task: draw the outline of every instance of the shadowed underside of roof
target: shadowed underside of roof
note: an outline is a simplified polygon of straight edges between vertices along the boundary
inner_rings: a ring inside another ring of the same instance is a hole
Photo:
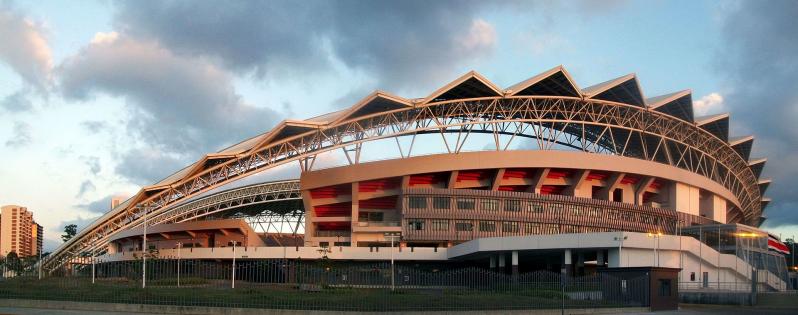
[[[732,139],[728,142],[731,146],[743,159],[748,160],[752,149],[754,138],[753,136],[748,136],[744,137],[740,137]]]
[[[711,133],[720,139],[724,141],[728,142],[729,136],[729,114],[725,113],[711,116],[707,116],[696,118],[696,122],[697,126]]]
[[[514,85],[508,89],[512,96],[557,96],[580,97],[581,95],[578,88],[562,65],[554,68]]]
[[[646,106],[643,95],[635,75],[634,74],[631,74],[600,83],[587,88],[582,91],[585,96],[590,99],[602,100],[622,103],[634,105],[642,107]]]
[[[694,117],[691,90],[685,90],[678,92],[654,97],[646,100],[647,105],[653,110],[687,121],[694,121]]]

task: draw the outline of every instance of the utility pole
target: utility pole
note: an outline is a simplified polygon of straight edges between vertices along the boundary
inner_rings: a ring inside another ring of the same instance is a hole
[[[178,245],[177,258],[177,286],[179,289],[180,285],[180,271],[181,265],[180,267],[181,261],[181,254],[182,242],[178,242],[177,245]]]
[[[146,288],[146,267],[147,245],[147,208],[145,205],[144,210],[144,217],[143,236],[142,261],[142,288]]]
[[[233,247],[232,251],[233,255],[232,260],[232,287],[234,290],[235,286],[235,272],[236,267],[235,258],[236,260],[235,251],[236,243],[237,242],[233,241]]]
[[[397,233],[384,233],[384,236],[390,238],[391,240],[391,256],[390,260],[391,264],[391,291],[395,291],[395,276],[394,255],[394,241],[396,237],[400,237],[401,236]]]

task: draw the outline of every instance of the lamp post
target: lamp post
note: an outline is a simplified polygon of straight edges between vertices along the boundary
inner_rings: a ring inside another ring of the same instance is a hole
[[[620,231],[619,236],[614,238],[615,241],[619,241],[619,245],[618,250],[619,248],[618,255],[618,266],[616,267],[622,267],[622,251],[623,241],[627,239],[629,237],[624,235],[622,231]]]
[[[662,235],[663,235],[660,231],[655,233],[648,233],[648,237],[652,237],[653,238],[655,243],[654,250],[654,256],[655,266],[659,268],[659,259],[658,250],[659,240]]]
[[[143,236],[142,261],[142,288],[146,288],[146,267],[147,245],[147,209],[145,206],[144,211],[144,215]]]
[[[178,241],[177,244],[178,247],[177,252],[177,286],[179,289],[180,285],[180,269],[181,258],[181,254],[182,242]]]
[[[236,241],[233,241],[232,256],[232,273],[231,280],[232,278],[231,284],[231,286],[234,290],[235,286],[235,278],[236,264],[235,260],[236,260],[235,250],[236,246]]]
[[[390,260],[391,264],[391,291],[395,291],[395,276],[394,255],[394,239],[401,236],[397,233],[385,233],[384,236],[391,239],[391,256]]]

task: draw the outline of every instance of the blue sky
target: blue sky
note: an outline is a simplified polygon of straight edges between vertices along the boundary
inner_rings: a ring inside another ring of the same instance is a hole
[[[110,195],[132,196],[138,188],[166,176],[207,153],[265,131],[281,119],[311,117],[348,106],[377,88],[408,97],[422,97],[472,68],[505,87],[562,63],[583,87],[632,72],[637,73],[647,97],[690,88],[701,115],[729,111],[732,116],[732,135],[756,134],[753,156],[769,157],[764,177],[775,177],[768,194],[775,199],[766,212],[768,228],[789,237],[798,231],[798,217],[794,216],[798,136],[791,123],[798,115],[798,95],[786,82],[797,78],[798,67],[792,57],[798,54],[794,41],[796,4],[790,1],[773,1],[757,6],[745,1],[584,1],[556,2],[410,1],[398,3],[346,1],[262,2],[237,1],[222,6],[209,2],[94,1],[0,2],[0,64],[0,204],[26,205],[45,228],[49,249],[56,245],[63,226],[72,222],[82,227],[107,209]],[[745,76],[756,74],[756,85],[746,81]],[[781,114],[757,115],[761,110]]]

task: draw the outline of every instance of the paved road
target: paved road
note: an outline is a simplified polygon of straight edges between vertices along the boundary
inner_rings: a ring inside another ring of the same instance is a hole
[[[717,314],[742,315],[756,314],[757,315],[786,315],[797,314],[798,310],[794,309],[771,309],[750,307],[732,306],[706,305],[682,305],[681,309],[677,311],[667,311],[640,313],[634,315],[694,315]],[[18,308],[0,307],[0,315],[99,315],[107,314],[112,315],[155,315],[159,313],[139,313],[117,312],[81,311],[25,308]],[[500,314],[500,311],[495,314]]]

